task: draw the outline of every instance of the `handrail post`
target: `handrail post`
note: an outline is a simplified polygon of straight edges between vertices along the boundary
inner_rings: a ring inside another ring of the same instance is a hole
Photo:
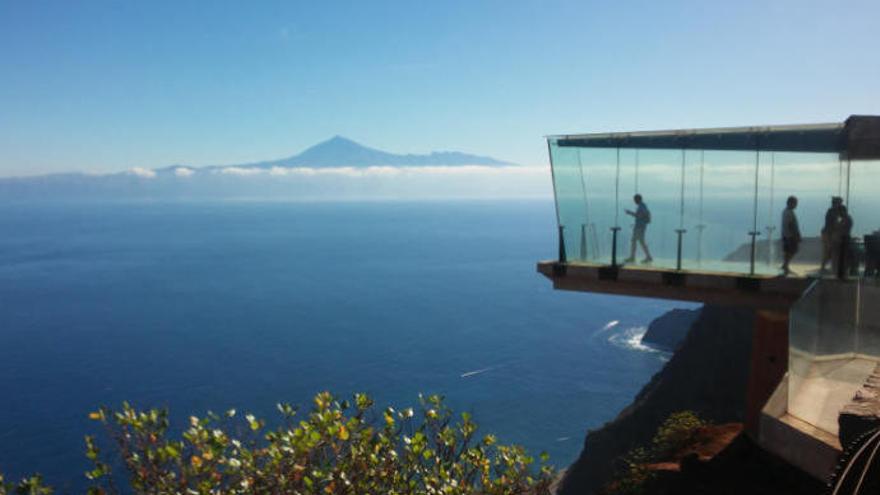
[[[581,224],[580,241],[580,247],[579,258],[582,262],[587,260],[587,241],[586,228],[586,224]]]
[[[688,231],[685,229],[676,229],[675,231],[677,234],[678,239],[677,240],[677,259],[676,270],[680,271],[682,268],[682,254],[683,234]]]
[[[563,264],[567,263],[566,250],[564,236],[564,225],[559,225],[558,229],[559,241],[559,251],[558,262]]]
[[[760,235],[760,232],[754,230],[749,232],[750,237],[751,235],[750,260],[750,275],[755,275],[756,246],[756,237]]]
[[[611,262],[612,267],[618,267],[617,260],[617,244],[618,232],[622,229],[618,225],[610,229],[612,232],[612,264]]]

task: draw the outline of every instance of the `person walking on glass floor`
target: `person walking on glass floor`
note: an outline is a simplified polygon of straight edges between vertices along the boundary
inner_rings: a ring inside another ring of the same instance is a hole
[[[841,211],[843,204],[842,198],[838,196],[833,196],[831,200],[831,206],[826,212],[824,225],[821,232],[822,246],[822,259],[820,269],[820,273],[824,273],[827,265],[829,261],[833,261],[835,253],[835,241],[836,233],[842,220]],[[835,266],[833,262],[831,266]]]
[[[792,259],[798,251],[801,240],[801,235],[795,210],[798,204],[798,199],[794,196],[790,196],[787,200],[786,207],[782,214],[782,223],[781,227],[784,261],[782,267],[783,276],[788,276],[791,272],[789,266]]]
[[[635,221],[631,241],[631,247],[630,256],[623,262],[633,262],[635,258],[637,246],[637,242],[640,244],[645,254],[644,263],[648,263],[653,260],[645,238],[646,229],[651,220],[651,215],[649,210],[642,198],[641,194],[635,194],[633,199],[637,206],[635,211],[629,210],[625,210],[626,214],[634,217]]]

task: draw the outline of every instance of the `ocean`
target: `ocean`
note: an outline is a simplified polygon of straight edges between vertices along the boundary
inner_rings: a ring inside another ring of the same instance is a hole
[[[501,442],[522,444],[535,454],[546,451],[555,465],[564,468],[579,455],[586,430],[613,418],[669,357],[639,344],[646,324],[672,307],[694,307],[684,303],[556,291],[534,268],[537,260],[555,258],[557,246],[554,206],[551,200],[521,201],[329,202],[175,201],[0,203],[0,469],[10,480],[38,471],[63,492],[85,487],[83,435],[103,433],[86,415],[100,405],[118,406],[125,399],[140,407],[170,407],[173,424],[184,426],[189,415],[233,408],[276,419],[275,403],[284,401],[309,407],[311,396],[326,389],[343,398],[357,391],[372,394],[378,406],[415,407],[419,393],[440,393],[455,410],[472,412],[481,432],[497,434]]]

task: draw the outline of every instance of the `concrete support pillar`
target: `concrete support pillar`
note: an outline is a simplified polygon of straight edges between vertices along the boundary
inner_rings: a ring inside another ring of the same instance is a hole
[[[753,330],[750,369],[746,401],[746,431],[757,439],[761,412],[764,405],[773,393],[787,371],[788,365],[789,339],[789,316],[787,312],[779,311],[762,310],[756,312],[755,324]]]

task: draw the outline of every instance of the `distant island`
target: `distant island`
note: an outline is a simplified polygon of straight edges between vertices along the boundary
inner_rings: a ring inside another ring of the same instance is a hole
[[[298,167],[323,169],[332,168],[399,167],[451,166],[479,165],[484,166],[505,166],[514,164],[490,157],[476,155],[455,151],[442,151],[425,154],[396,154],[363,145],[345,137],[338,135],[310,147],[298,154],[281,159],[241,164],[198,166],[179,164],[154,169],[144,168],[134,168],[118,173],[150,178],[162,175],[190,176],[199,173],[224,171],[229,169],[238,170],[268,170],[276,168],[293,168]],[[79,175],[92,178],[119,174],[90,174],[67,173],[33,177],[19,177],[1,180],[24,180],[51,177],[68,177]]]
[[[450,166],[477,165],[500,166],[513,164],[492,158],[453,151],[432,152],[428,154],[396,154],[365,146],[342,136],[336,136],[330,139],[315,145],[298,154],[284,159],[241,165],[237,167],[252,168],[295,167],[312,167],[316,168],[339,167],[400,166]],[[210,169],[218,167],[207,167]]]
[[[436,151],[423,154],[397,154],[366,146],[341,136],[336,136],[310,147],[298,154],[279,159],[240,164],[198,166],[178,164],[156,168],[134,167],[117,173],[99,174],[79,172],[20,177],[0,178],[0,197],[11,199],[117,198],[218,197],[272,197],[281,196],[297,198],[335,196],[397,196],[402,193],[418,196],[438,190],[428,179],[389,186],[388,177],[397,175],[440,174],[451,176],[456,172],[483,172],[520,166],[495,158],[454,151]],[[454,194],[459,191],[462,180],[458,185],[446,184],[444,192]],[[357,184],[342,184],[351,178],[359,179]],[[472,185],[470,193],[476,192],[476,185]],[[380,184],[370,183],[385,180]]]

